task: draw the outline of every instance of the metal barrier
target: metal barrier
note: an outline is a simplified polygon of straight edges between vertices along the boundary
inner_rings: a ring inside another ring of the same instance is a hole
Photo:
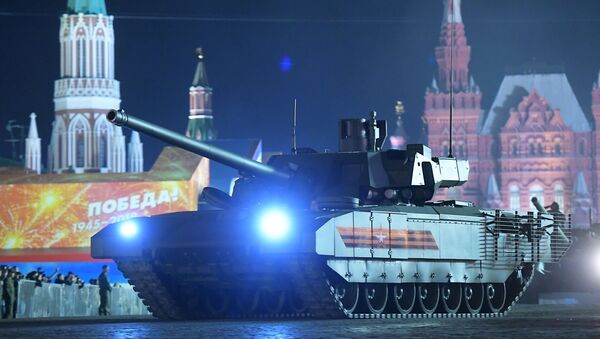
[[[17,304],[17,318],[24,318],[86,316],[97,316],[100,302],[99,293],[99,287],[94,285],[86,285],[82,287],[48,283],[42,283],[42,286],[36,286],[34,281],[21,280],[19,282]],[[151,315],[131,285],[120,285],[112,288],[110,295],[110,315]]]

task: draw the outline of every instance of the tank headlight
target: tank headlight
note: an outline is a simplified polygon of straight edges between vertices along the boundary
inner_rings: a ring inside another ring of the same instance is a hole
[[[260,216],[259,221],[259,229],[262,236],[267,239],[276,241],[284,239],[289,233],[291,228],[291,221],[289,215],[283,211],[276,209],[266,211]]]
[[[131,221],[123,221],[119,226],[119,232],[122,237],[126,238],[130,238],[135,236],[138,232],[138,226],[135,222]]]

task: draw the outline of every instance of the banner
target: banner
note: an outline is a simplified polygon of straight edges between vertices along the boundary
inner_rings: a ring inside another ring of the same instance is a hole
[[[183,211],[197,210],[198,191],[208,184],[208,160],[178,149],[167,148],[151,171],[137,174],[56,174],[29,176],[12,184],[0,184],[0,200],[2,204],[0,211],[0,246],[1,250],[34,249],[86,248],[90,246],[90,237],[109,224],[139,216],[146,216]]]

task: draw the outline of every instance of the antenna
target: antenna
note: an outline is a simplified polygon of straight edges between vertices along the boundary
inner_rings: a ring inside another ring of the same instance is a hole
[[[451,6],[450,8],[452,12],[451,14],[450,35],[450,97],[449,120],[449,152],[448,157],[453,159],[453,108],[454,102],[453,89],[454,81],[453,56],[454,50],[453,46],[454,42],[454,26],[455,22],[454,13],[455,13],[454,6],[454,0],[448,0],[451,1]]]
[[[293,112],[292,131],[292,154],[297,154],[296,132],[297,118],[297,102],[296,98],[294,98],[293,103]]]

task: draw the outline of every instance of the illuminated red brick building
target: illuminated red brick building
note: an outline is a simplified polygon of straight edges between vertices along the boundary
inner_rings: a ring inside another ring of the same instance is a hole
[[[439,72],[426,92],[424,115],[428,123],[428,142],[434,154],[449,155],[449,123],[450,87],[454,89],[453,155],[460,158],[469,158],[471,168],[470,181],[462,187],[440,193],[439,198],[456,198],[473,201],[482,206],[496,207],[515,210],[531,209],[530,197],[537,196],[545,206],[556,201],[565,212],[572,213],[576,227],[589,225],[591,215],[595,221],[600,202],[596,187],[600,176],[600,134],[594,130],[594,122],[600,120],[600,88],[595,83],[592,92],[592,110],[594,121],[589,120],[584,113],[563,71],[531,71],[505,76],[490,108],[485,110],[481,108],[482,94],[469,73],[470,51],[460,10],[460,0],[446,0],[439,45],[435,51]]]

